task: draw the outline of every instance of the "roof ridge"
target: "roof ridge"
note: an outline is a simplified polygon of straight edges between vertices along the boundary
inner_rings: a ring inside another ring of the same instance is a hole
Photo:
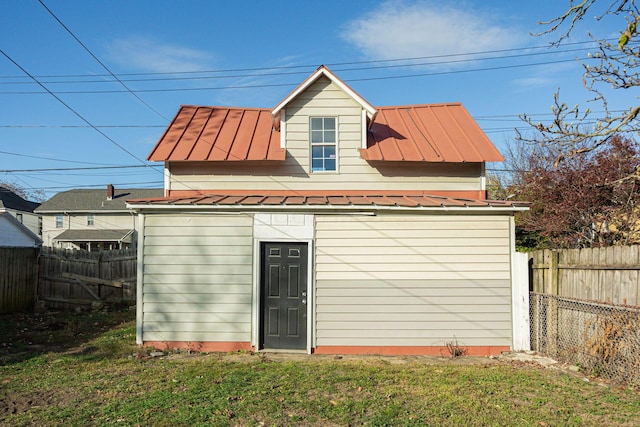
[[[268,111],[270,112],[272,108],[264,107],[258,107],[236,106],[210,105],[195,104],[181,104],[179,108],[199,108],[222,109],[246,110]]]
[[[427,103],[413,104],[399,105],[375,106],[376,109],[387,109],[408,108],[429,107],[452,106],[463,106],[462,102],[442,102],[438,103]]]

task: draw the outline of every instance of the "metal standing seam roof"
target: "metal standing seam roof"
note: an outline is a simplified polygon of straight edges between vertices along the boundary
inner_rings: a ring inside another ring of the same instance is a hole
[[[269,109],[239,108],[183,105],[148,157],[152,161],[231,161],[254,160],[284,160],[286,155],[285,150],[280,147],[279,121],[274,120]]]
[[[438,162],[485,162],[504,161],[503,157],[473,119],[461,103],[449,103],[447,104],[430,104],[388,107],[378,107],[376,116],[370,127],[367,142],[367,149],[361,149],[361,158],[370,161],[415,161]]]
[[[476,162],[500,161],[505,160],[463,106],[459,103],[413,105],[389,107],[374,107],[325,67],[321,66],[298,86],[273,109],[239,108],[183,105],[147,158],[152,161],[280,161],[285,160],[286,150],[280,147],[280,111],[320,76],[326,76],[362,106],[370,120],[367,139],[367,149],[360,149],[361,157],[368,161]]]
[[[408,194],[329,194],[325,195],[317,194],[310,195],[290,194],[261,194],[257,193],[235,194],[214,193],[195,196],[168,197],[130,200],[128,204],[133,205],[190,207],[201,206],[267,207],[280,206],[286,207],[299,206],[305,206],[311,208],[320,206],[329,207],[371,207],[440,208],[466,208],[470,207],[481,208],[525,208],[529,205],[524,202],[481,200],[426,195]]]

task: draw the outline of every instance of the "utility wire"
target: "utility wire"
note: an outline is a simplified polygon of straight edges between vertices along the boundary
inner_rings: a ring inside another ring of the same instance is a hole
[[[493,71],[544,65],[549,65],[576,61],[576,59],[562,60],[523,64],[519,64],[491,67],[471,69],[421,73],[391,76],[357,78],[349,79],[342,79],[346,82],[377,81],[380,80],[388,80],[432,76],[476,72]],[[211,87],[181,88],[149,89],[141,89],[135,90],[136,93],[153,92],[180,92],[237,89],[249,89],[275,87],[298,86],[299,82],[295,83],[282,83],[262,84],[240,85],[234,85]],[[121,93],[127,91],[121,90],[94,90],[92,91],[57,91],[58,94],[92,94]],[[33,91],[2,91],[0,94],[29,95],[43,94],[49,92]],[[585,59],[594,59],[592,58],[582,58]]]
[[[141,168],[145,168],[151,165],[143,165],[117,166],[98,166],[86,167],[64,168],[46,168],[24,169],[0,169],[0,173],[7,173],[30,172],[39,172],[62,171],[70,171],[93,170],[120,169]]]
[[[144,165],[153,168],[153,166],[148,165],[141,159],[113,139],[93,124],[81,114],[63,100],[55,93],[50,90],[35,77],[9,56],[4,50],[0,49],[0,53],[23,72],[39,84],[46,92],[52,96],[76,116],[114,145]]]
[[[389,65],[366,67],[335,69],[334,72],[365,71],[395,68],[403,68],[427,66],[456,64],[460,63],[493,60],[501,60],[546,55],[555,55],[573,52],[583,52],[589,48],[578,48],[560,51],[551,51],[503,56],[484,57],[475,59],[463,59],[444,61],[415,62],[410,64]],[[307,74],[309,71],[290,71],[288,72],[275,72],[255,74],[243,74],[211,75],[180,77],[140,78],[129,78],[119,79],[113,76],[119,82],[152,82],[166,81],[201,80],[221,79],[254,77],[277,76]],[[42,83],[53,84],[81,84],[104,83],[112,83],[114,80],[96,79],[88,80],[88,78],[103,77],[109,76],[91,75],[87,75],[84,80],[44,81]],[[0,82],[0,85],[32,84],[34,83],[29,81],[15,82]]]
[[[39,2],[56,21],[79,43],[91,57],[95,59],[115,80],[121,84],[124,88],[150,110],[168,122],[170,120],[158,111],[151,106],[130,89],[127,85],[123,82],[82,42],[44,3],[43,0],[38,0]]]
[[[382,60],[357,61],[347,62],[327,63],[326,65],[330,67],[368,64],[385,63],[402,62],[443,58],[490,54],[511,52],[526,51],[537,49],[550,49],[549,45],[526,47],[470,52],[455,53],[415,57],[397,58]],[[164,72],[128,73],[119,73],[118,76],[140,76],[163,75],[199,74],[210,73],[237,72],[249,72],[279,70],[284,70],[317,68],[317,64],[311,64],[307,65],[280,66],[264,67],[240,68],[209,70],[176,71]],[[66,75],[38,75],[37,78],[64,78],[87,77],[87,74],[70,74]],[[597,43],[597,41],[581,41],[561,44],[562,47]],[[23,78],[23,76],[0,76],[0,79],[5,78]],[[107,77],[110,75],[91,75],[94,77]],[[241,76],[242,77],[255,76],[250,74]],[[612,38],[605,41],[618,41]],[[469,60],[474,61],[481,60],[482,58]]]
[[[0,128],[86,128],[91,127],[86,125],[0,125]],[[97,128],[165,128],[167,125],[96,125]]]
[[[4,151],[0,151],[0,154],[10,155],[15,156],[29,158],[39,159],[43,160],[47,160],[63,162],[81,164],[96,165],[105,166],[109,166],[102,163],[98,163],[81,161],[74,161],[54,158],[38,156],[28,155],[19,153],[15,153]]]

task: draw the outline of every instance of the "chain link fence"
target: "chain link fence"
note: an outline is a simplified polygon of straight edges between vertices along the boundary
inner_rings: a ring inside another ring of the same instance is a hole
[[[602,377],[619,381],[632,385],[640,385],[640,307],[633,307],[600,303],[545,294],[530,293],[531,343],[532,349],[562,362],[577,365],[586,372]]]

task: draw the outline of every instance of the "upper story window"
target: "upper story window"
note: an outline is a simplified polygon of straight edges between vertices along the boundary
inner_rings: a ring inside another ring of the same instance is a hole
[[[337,149],[337,129],[335,117],[312,117],[310,121],[311,157],[311,172],[332,171],[337,171],[336,153]]]
[[[94,214],[90,213],[88,214],[87,215],[87,225],[89,226],[93,226],[94,224]]]
[[[23,214],[21,213],[16,213],[16,219],[21,223],[23,223]]]
[[[58,228],[62,228],[63,226],[63,215],[61,214],[56,214],[55,219],[55,227]]]

